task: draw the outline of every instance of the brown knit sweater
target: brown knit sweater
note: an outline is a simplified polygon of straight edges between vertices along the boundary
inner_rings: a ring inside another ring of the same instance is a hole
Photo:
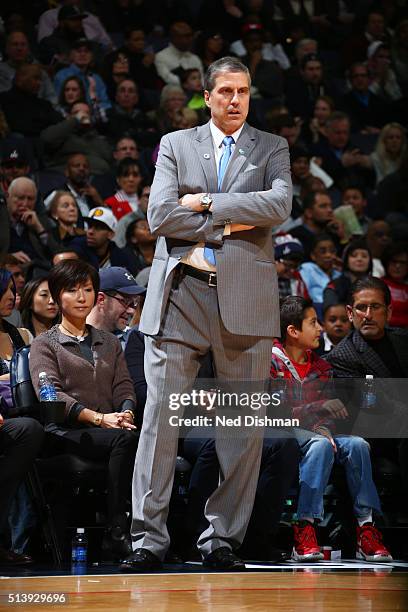
[[[86,408],[105,413],[120,411],[122,403],[126,400],[135,401],[134,387],[128,371],[123,352],[119,341],[113,334],[88,326],[91,337],[91,343],[94,365],[85,359],[82,355],[77,341],[61,333],[57,324],[48,331],[37,336],[32,343],[30,353],[30,372],[35,391],[39,396],[39,373],[44,371],[56,387],[58,401],[65,401],[65,416],[68,421],[71,408],[79,404]]]

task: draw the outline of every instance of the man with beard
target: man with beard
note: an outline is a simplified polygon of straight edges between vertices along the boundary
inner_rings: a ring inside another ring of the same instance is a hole
[[[47,168],[63,173],[68,160],[72,154],[82,152],[89,160],[90,171],[95,174],[101,174],[109,171],[111,162],[111,149],[103,136],[99,135],[93,124],[89,104],[82,102],[77,102],[71,106],[70,116],[57,124],[43,130],[41,134],[47,160]]]

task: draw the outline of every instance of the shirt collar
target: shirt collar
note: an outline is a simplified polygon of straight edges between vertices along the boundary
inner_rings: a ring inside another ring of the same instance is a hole
[[[323,332],[324,348],[325,352],[329,352],[334,346],[334,345],[327,335],[327,332]]]
[[[217,148],[221,148],[222,142],[226,135],[214,124],[212,120],[210,122],[210,129],[213,140]],[[234,140],[236,144],[239,137],[244,126],[244,123],[238,130],[231,135]]]

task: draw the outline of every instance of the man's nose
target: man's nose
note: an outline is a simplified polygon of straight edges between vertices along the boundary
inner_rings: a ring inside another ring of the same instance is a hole
[[[231,100],[231,104],[237,104],[239,101],[238,91],[235,91],[233,96]]]

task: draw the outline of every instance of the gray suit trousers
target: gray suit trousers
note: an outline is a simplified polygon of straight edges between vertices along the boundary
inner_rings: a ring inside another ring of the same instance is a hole
[[[171,290],[159,334],[153,337],[146,337],[145,372],[148,390],[147,399],[133,477],[133,518],[131,532],[134,549],[144,547],[163,559],[169,545],[169,537],[166,524],[173,482],[178,441],[178,429],[169,425],[169,416],[176,413],[169,411],[169,394],[187,392],[191,390],[200,366],[200,357],[212,350],[218,380],[227,381],[242,380],[261,381],[268,379],[273,338],[230,334],[225,328],[220,316],[216,289],[197,279],[185,275]],[[220,466],[220,485],[206,503],[205,514],[211,526],[199,537],[198,546],[204,557],[222,545],[235,549],[242,543],[252,510],[258,477],[263,439],[259,435],[217,437],[216,448]]]

